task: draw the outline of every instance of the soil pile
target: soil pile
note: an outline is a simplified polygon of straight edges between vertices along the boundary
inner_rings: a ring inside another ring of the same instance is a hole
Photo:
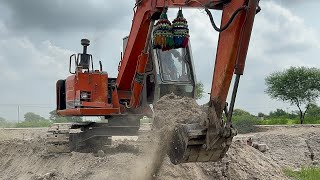
[[[155,159],[150,159],[149,153],[145,152],[137,153],[125,151],[120,151],[100,157],[94,154],[77,153],[75,152],[68,154],[46,154],[42,138],[32,140],[13,140],[0,142],[0,179],[19,179],[23,180],[27,179],[38,180],[63,180],[94,179],[98,180],[105,179],[111,180],[122,179],[140,179],[149,177],[151,179],[193,179],[202,179],[206,180],[213,179],[285,179],[279,166],[274,161],[255,149],[237,142],[233,144],[228,152],[228,156],[222,162],[216,163],[193,163],[177,165],[172,165],[167,157],[164,158],[164,162],[160,165],[159,171],[155,174],[150,173],[150,163]]]
[[[172,165],[167,158],[159,171],[157,179],[186,179],[190,180],[197,179],[207,180],[216,179],[224,180],[235,179],[249,180],[258,179],[262,180],[279,179],[287,179],[284,175],[280,166],[276,162],[259,151],[249,146],[245,145],[240,142],[234,142],[230,148],[228,152],[226,157],[220,162],[200,163],[192,163],[177,165]]]
[[[7,180],[15,179],[24,180],[30,179],[35,180],[69,180],[94,179],[98,180],[105,179],[111,180],[126,179],[130,179],[131,176],[130,171],[138,157],[136,153],[125,150],[119,151],[116,153],[107,154],[104,156],[100,157],[96,154],[88,153],[79,153],[75,152],[63,154],[47,154],[45,148],[44,143],[45,143],[44,139],[38,139],[36,138],[31,140],[24,140],[16,139],[8,141],[0,141],[0,179]]]
[[[274,160],[281,166],[287,168],[297,169],[308,166],[313,165],[319,165],[320,159],[320,137],[319,128],[313,127],[294,126],[290,128],[284,127],[276,128],[273,132],[257,133],[253,133],[254,140],[260,143],[264,143],[268,145],[269,150],[264,154],[270,157]]]

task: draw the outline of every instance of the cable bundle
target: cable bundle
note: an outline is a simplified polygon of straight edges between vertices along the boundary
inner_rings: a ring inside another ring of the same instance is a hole
[[[189,40],[189,30],[187,21],[184,17],[182,11],[182,9],[179,9],[177,16],[172,23],[172,28],[174,43],[174,48],[186,48],[188,44]]]

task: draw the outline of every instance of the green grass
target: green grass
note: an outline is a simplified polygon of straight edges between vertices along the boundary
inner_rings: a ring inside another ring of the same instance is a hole
[[[284,172],[287,175],[285,176],[291,177],[297,180],[319,180],[320,178],[320,168],[318,167],[309,167],[307,168],[302,168],[301,171],[294,171],[289,169],[285,169]]]
[[[256,123],[259,125],[286,125],[299,124],[300,122],[300,121],[295,119],[281,118],[276,118],[272,119],[260,120]]]
[[[298,119],[281,118],[272,118],[268,119],[255,121],[257,122],[257,125],[289,125],[300,124],[300,120]],[[304,124],[320,124],[320,118],[308,118],[306,117],[304,121]]]
[[[240,133],[247,133],[256,132],[260,130],[254,125],[291,125],[300,124],[300,120],[297,118],[291,119],[287,117],[270,118],[262,120],[255,116],[251,115],[234,115],[232,119],[233,125],[238,131]],[[320,124],[320,116],[319,118],[315,117],[306,117],[304,123],[305,124]],[[320,180],[320,176],[319,179]]]
[[[306,117],[305,120],[305,124],[320,124],[320,118],[316,117]]]

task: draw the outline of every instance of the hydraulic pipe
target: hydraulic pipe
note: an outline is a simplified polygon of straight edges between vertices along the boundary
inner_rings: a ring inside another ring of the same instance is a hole
[[[132,95],[130,101],[130,107],[131,107],[135,108],[139,106],[140,102],[140,98],[141,92],[143,88],[144,75],[146,66],[148,59],[149,55],[148,53],[149,49],[149,45],[153,28],[154,26],[154,20],[151,20],[150,23],[147,37],[143,51],[141,53],[138,58],[138,62],[136,70],[136,74],[133,82],[132,89]]]

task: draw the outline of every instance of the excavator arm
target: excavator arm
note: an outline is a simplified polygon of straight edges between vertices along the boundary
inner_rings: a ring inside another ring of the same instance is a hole
[[[122,62],[117,80],[117,85],[119,90],[129,91],[132,87],[132,95],[130,101],[131,107],[138,107],[140,96],[143,86],[141,79],[143,75],[148,57],[149,41],[155,20],[157,20],[164,8],[201,8],[205,9],[209,16],[213,27],[219,32],[219,36],[210,98],[207,121],[202,123],[202,125],[197,124],[189,125],[183,125],[174,132],[169,152],[169,157],[174,164],[188,162],[211,161],[218,161],[224,156],[230,145],[233,137],[237,134],[236,130],[232,127],[231,119],[240,77],[243,73],[252,29],[255,16],[260,7],[258,6],[259,0],[189,0],[142,0],[136,2],[136,9],[130,34]],[[215,25],[209,9],[222,10],[222,15],[220,28]],[[234,74],[235,74],[235,81],[229,110],[227,106],[226,101]],[[222,118],[224,109],[227,117],[226,122]]]
[[[122,61],[117,79],[117,86],[119,91],[133,91],[131,100],[134,100],[140,96],[141,90],[135,91],[135,84],[144,72],[145,66],[147,61],[149,44],[147,39],[150,39],[152,28],[154,23],[159,17],[164,8],[197,8],[222,10],[222,14],[221,27],[228,27],[220,32],[217,49],[210,101],[212,102],[220,117],[223,111],[231,82],[234,73],[242,76],[244,68],[252,27],[259,0],[223,0],[219,1],[215,0],[142,0],[136,2],[136,9],[131,30]],[[130,104],[138,106],[140,102],[136,101]]]

